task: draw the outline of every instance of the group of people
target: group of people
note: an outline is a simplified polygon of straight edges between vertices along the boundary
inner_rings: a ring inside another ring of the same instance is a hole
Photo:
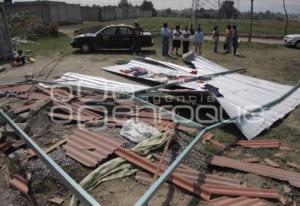
[[[237,53],[237,49],[239,45],[239,38],[237,28],[237,26],[235,26],[227,25],[227,28],[225,32],[225,36],[224,49],[226,53],[232,54],[236,55]]]
[[[184,54],[189,52],[190,42],[193,41],[194,48],[196,53],[201,56],[202,50],[202,46],[204,39],[204,34],[202,30],[200,24],[195,31],[192,24],[190,27],[186,26],[183,31],[181,30],[179,25],[176,26],[172,33],[171,32],[168,27],[168,23],[164,23],[162,29],[161,28],[162,46],[162,52],[163,56],[165,56],[169,55],[169,40],[172,36],[173,41],[172,42],[172,54],[180,55],[179,54],[179,50],[181,46],[181,40],[182,42],[182,53]]]
[[[202,53],[202,45],[204,41],[204,33],[200,25],[198,25],[196,30],[194,29],[192,24],[190,27],[186,26],[182,31],[179,25],[176,26],[172,33],[169,29],[167,23],[164,23],[161,29],[162,45],[162,56],[169,56],[169,40],[172,36],[172,48],[171,53],[174,54],[179,55],[178,51],[179,51],[182,41],[182,54],[189,53],[190,42],[194,43],[193,44],[193,48],[196,54],[201,55]],[[225,34],[225,38],[224,47],[225,53],[228,53],[236,55],[237,53],[238,44],[239,40],[238,35],[237,26],[228,25]],[[218,50],[220,38],[220,34],[217,26],[215,26],[212,33],[213,51],[218,54]]]

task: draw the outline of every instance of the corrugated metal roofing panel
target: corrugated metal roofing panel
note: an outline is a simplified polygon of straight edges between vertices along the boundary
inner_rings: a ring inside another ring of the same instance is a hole
[[[219,175],[204,174],[200,173],[200,172],[181,163],[177,169],[176,167],[175,173],[179,175],[180,176],[187,178],[196,182],[201,183],[220,185],[225,185],[235,187],[240,187],[241,181],[234,179],[226,177],[218,176]],[[152,154],[152,155],[155,159],[159,161],[161,158],[162,157],[156,154]],[[164,158],[164,162],[168,165],[170,164],[170,160],[168,158]]]
[[[0,93],[5,92],[14,92],[19,94],[23,93],[27,93],[32,88],[32,84],[17,84],[15,85],[5,85],[0,87]]]
[[[210,164],[223,167],[231,168],[246,172],[253,173],[260,175],[277,179],[284,181],[288,181],[292,186],[300,188],[300,174],[295,172],[285,170],[268,166],[262,165],[261,164],[249,163],[220,156],[215,155],[212,159],[210,163]]]
[[[278,148],[280,145],[280,141],[276,139],[273,139],[269,140],[253,140],[249,141],[241,140],[237,142],[237,144],[244,147],[259,148]]]
[[[81,86],[93,88],[97,89],[101,89],[104,91],[128,92],[134,92],[142,89],[149,88],[146,86],[142,86],[134,84],[124,83],[116,81],[106,79],[98,77],[83,75],[81,74],[68,72],[55,81],[74,86],[78,86],[80,88]]]
[[[208,204],[212,206],[266,206],[270,205],[265,201],[258,198],[241,197],[233,198],[225,196],[222,197],[213,199],[214,200],[209,201],[209,203]]]
[[[284,85],[235,73],[222,76],[218,76],[214,77],[210,80],[203,82],[192,82],[182,85],[182,86],[200,91],[208,91],[203,88],[206,83],[218,88],[223,97],[216,97],[218,101],[230,117],[234,117],[240,114],[245,113],[247,109],[259,107],[281,96],[289,90],[292,86]],[[269,128],[274,122],[282,118],[300,104],[300,90],[298,90],[278,104],[269,109],[256,114],[250,118],[245,118],[235,124],[248,139],[252,139],[264,130]],[[162,73],[172,75],[174,80],[180,76],[187,76],[192,77],[193,75],[188,72],[178,71],[164,67],[135,61],[132,61],[125,65],[119,65],[103,69],[113,71],[120,74],[124,74],[121,70],[125,68],[137,67],[141,67],[151,73]],[[197,76],[201,75],[205,75],[227,71],[229,70],[202,57],[197,57],[192,63],[195,65],[198,71]],[[166,81],[151,75],[144,78],[162,83]],[[169,62],[162,62],[167,64]]]
[[[88,106],[84,105],[82,105],[74,103],[70,104],[62,102],[55,101],[54,104],[56,106],[61,110],[66,111],[64,112],[70,113],[70,111],[72,115],[90,117],[94,120],[102,118],[102,116],[96,113],[89,110],[88,111]]]
[[[66,154],[76,160],[85,165],[89,167],[96,167],[97,163],[102,161],[103,159],[107,158],[108,155],[113,153],[115,149],[124,143],[123,141],[108,136],[102,133],[96,133],[81,129],[78,129],[73,132],[73,134],[68,138],[67,143],[64,147]]]
[[[231,118],[246,112],[247,110],[262,106],[267,103],[281,96],[292,88],[291,86],[285,85],[235,73],[224,76],[217,76],[205,82],[193,82],[181,85],[188,88],[197,90],[202,92],[207,90],[203,88],[206,83],[218,88],[223,97],[216,97],[217,100]],[[300,89],[299,89],[278,104],[268,109],[249,117],[236,122],[237,126],[248,139],[252,139],[264,130],[269,128],[274,122],[282,118],[300,104]],[[168,81],[169,83],[181,77],[190,77],[195,76],[187,72],[181,71],[137,61],[131,61],[127,64],[103,68],[103,69],[121,74],[126,74],[120,70],[125,70],[134,67],[140,67],[147,70],[150,75],[143,78],[162,83]],[[60,80],[67,80],[67,83],[73,85],[82,85],[94,88],[98,88],[109,91],[133,92],[149,87],[142,87],[132,84],[123,85],[125,83],[116,82],[78,74],[68,73],[62,76]],[[192,63],[196,66],[198,71],[197,76],[210,74],[227,71],[227,69],[208,60],[202,57],[197,57]],[[167,76],[171,76],[171,78],[160,78],[159,75],[161,72]],[[162,63],[170,64],[167,61]]]
[[[223,185],[207,184],[200,184],[190,179],[183,177],[176,172],[173,172],[171,175],[169,180],[175,184],[193,193],[194,194],[199,196],[206,200],[210,199],[211,194],[215,194],[235,196],[263,197],[266,198],[274,198],[278,199],[279,195],[276,190],[263,189],[259,189],[247,188],[232,186]],[[123,148],[119,147],[114,151],[117,155],[142,168],[154,174],[157,168],[156,164],[143,157],[140,156],[133,152]],[[163,171],[159,171],[159,175],[161,175]]]
[[[247,109],[261,106],[277,98],[291,89],[291,86],[279,84],[277,83],[259,79],[256,78],[235,73],[224,76],[215,77],[204,83],[195,83],[184,85],[193,88],[200,87],[206,83],[208,83],[218,88],[220,93],[225,97],[217,97],[217,99],[229,116],[233,117],[243,113]],[[237,126],[248,139],[251,139],[272,125],[276,121],[282,118],[300,104],[300,90],[298,89],[297,91],[278,104],[271,108],[262,112],[258,113],[250,118],[237,122]],[[198,70],[204,71],[209,74],[223,71],[227,69],[201,57],[197,57],[193,62]],[[201,76],[201,73],[197,74]]]

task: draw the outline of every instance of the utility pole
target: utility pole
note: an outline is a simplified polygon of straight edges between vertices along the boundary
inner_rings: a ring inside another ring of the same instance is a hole
[[[0,37],[0,59],[5,59],[9,58],[12,54],[12,50],[11,39],[8,28],[8,26],[5,9],[4,6],[0,6],[0,31],[2,31],[3,32],[1,36]]]
[[[221,21],[221,4],[220,0],[218,0],[218,6],[219,10],[218,12],[219,24]]]
[[[252,33],[253,19],[253,4],[254,0],[251,0],[251,12],[250,16],[251,14],[250,21],[250,29],[248,38],[248,42],[251,43]]]
[[[285,0],[283,0],[283,6],[285,13],[285,35],[287,35],[287,34],[288,30],[287,32],[288,28],[288,14],[286,8]]]

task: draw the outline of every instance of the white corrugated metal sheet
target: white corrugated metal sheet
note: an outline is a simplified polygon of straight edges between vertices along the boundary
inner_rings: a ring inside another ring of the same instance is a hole
[[[120,81],[115,81],[102,78],[84,75],[81,74],[68,72],[68,73],[63,74],[60,78],[55,80],[55,81],[59,82],[63,82],[64,84],[68,84],[74,86],[79,86],[77,87],[83,86],[96,89],[100,89],[104,91],[119,92],[133,92],[144,89],[149,88],[146,86],[142,86],[133,84],[118,82]]]
[[[227,75],[216,77],[206,82],[218,88],[220,93],[225,97],[216,97],[218,101],[230,117],[233,117],[243,113],[248,109],[259,107],[281,96],[293,87],[251,77],[235,73]],[[264,130],[269,128],[274,122],[282,118],[300,104],[300,88],[297,91],[281,102],[268,110],[265,110],[248,119],[242,120],[236,124],[241,131],[248,139],[252,139]],[[197,57],[193,62],[198,70],[198,76],[202,73],[215,73],[227,70],[226,69],[206,59]],[[189,87],[195,88],[194,85],[186,85]]]
[[[235,73],[222,76],[218,76],[204,82],[193,82],[182,85],[182,86],[196,90],[203,91],[203,87],[206,83],[218,88],[223,97],[216,97],[218,101],[230,117],[234,117],[243,114],[247,109],[251,109],[259,107],[278,98],[292,88],[291,86],[281,84]],[[270,109],[260,112],[250,118],[241,120],[235,124],[248,139],[252,139],[264,130],[269,128],[274,122],[282,118],[300,104],[300,91],[299,89],[283,101]],[[176,77],[177,78],[181,76],[195,76],[189,72],[184,72],[183,66],[177,67],[166,62],[161,62],[159,63],[172,66],[176,70],[160,66],[136,61],[132,61],[125,65],[121,65],[104,68],[106,70],[125,75],[121,70],[125,70],[134,67],[140,67],[147,70],[149,74],[157,74],[161,73]],[[200,76],[229,70],[217,64],[202,57],[197,57],[192,62],[196,67],[198,72],[196,76]],[[159,82],[165,82],[167,79],[162,80],[158,77],[154,75],[150,75],[145,77],[139,77]],[[185,67],[187,71],[190,71],[188,67]]]

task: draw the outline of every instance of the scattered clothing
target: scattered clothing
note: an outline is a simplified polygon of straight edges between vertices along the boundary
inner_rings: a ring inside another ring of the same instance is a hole
[[[134,67],[126,70],[121,70],[121,72],[127,74],[131,74],[135,77],[138,77],[143,76],[149,73],[148,72],[146,69],[138,67]]]
[[[203,88],[204,89],[205,89],[209,91],[215,95],[217,97],[223,97],[223,95],[219,92],[219,88],[215,87],[214,86],[209,84],[205,84]]]

